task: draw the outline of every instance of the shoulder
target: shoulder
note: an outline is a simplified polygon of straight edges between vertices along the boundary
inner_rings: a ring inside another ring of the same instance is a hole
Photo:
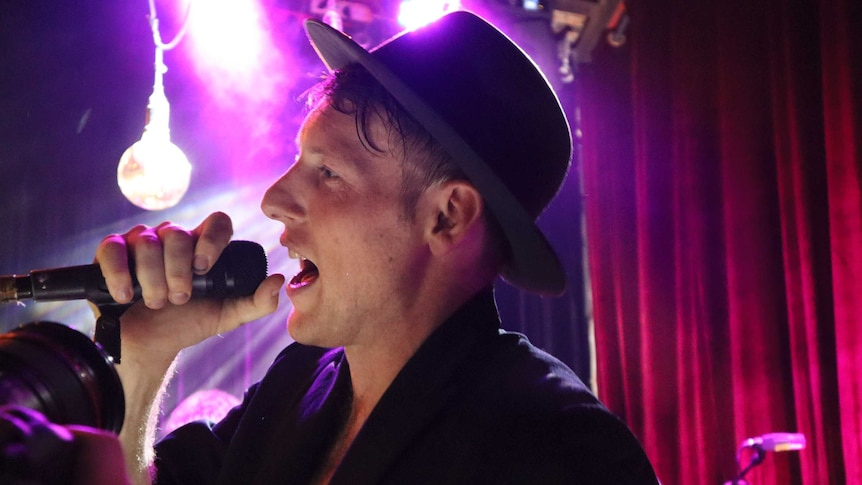
[[[655,484],[656,479],[650,463],[639,442],[624,423],[600,405],[577,405],[549,416],[511,416],[507,419],[498,421],[488,436],[489,452],[479,455],[486,476],[496,476],[496,483],[534,483]]]
[[[471,392],[475,405],[482,410],[481,429],[477,430],[488,452],[481,454],[479,461],[486,472],[499,477],[499,483],[563,483],[576,478],[578,483],[655,483],[653,472],[640,443],[625,424],[598,400],[571,369],[559,360],[530,344],[523,335],[501,332],[493,344],[482,350],[484,354],[476,365],[475,386]]]
[[[531,344],[526,337],[521,334],[501,331],[495,338],[481,347],[476,353],[471,372],[479,387],[486,393],[515,407],[522,406],[522,411],[527,412],[531,409],[540,414],[552,413],[580,405],[599,405],[598,401],[579,377],[566,365],[558,359]]]

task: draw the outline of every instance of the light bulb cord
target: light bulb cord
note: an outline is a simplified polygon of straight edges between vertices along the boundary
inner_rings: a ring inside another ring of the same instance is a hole
[[[149,14],[151,28],[153,32],[154,43],[157,49],[170,50],[174,48],[180,41],[187,31],[188,20],[193,2],[190,0],[186,10],[185,16],[181,25],[180,29],[172,40],[168,43],[163,43],[161,37],[159,29],[157,12],[155,4],[155,0],[148,0],[149,4],[150,16]]]
[[[169,139],[169,126],[170,106],[165,94],[163,78],[167,70],[164,60],[164,51],[174,49],[186,33],[192,2],[190,1],[186,10],[186,14],[179,31],[170,42],[164,43],[161,36],[155,0],[149,0],[149,20],[155,48],[154,69],[154,82],[153,91],[149,99],[146,125],[144,134],[155,135]]]

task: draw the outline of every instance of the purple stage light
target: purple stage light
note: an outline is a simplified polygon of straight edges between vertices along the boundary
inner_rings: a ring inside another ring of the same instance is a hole
[[[164,434],[168,434],[177,428],[190,422],[203,420],[213,422],[218,422],[234,407],[241,403],[240,399],[226,392],[216,389],[199,390],[187,397],[172,411],[164,426]]]
[[[295,103],[295,95],[290,94],[294,85],[309,76],[289,43],[294,30],[301,31],[298,20],[286,17],[275,0],[253,0],[242,2],[227,0],[211,0],[204,2],[195,2],[191,10],[184,53],[186,62],[196,80],[195,96],[199,99],[194,115],[210,144],[203,147],[225,162],[216,165],[210,156],[208,170],[215,168],[224,174],[231,173],[239,182],[265,174],[272,160],[284,158],[282,151],[286,140],[292,140],[293,133],[283,125],[290,121],[283,116],[286,105]]]
[[[446,13],[461,9],[461,3],[457,0],[403,0],[400,5],[398,16],[398,22],[407,29],[414,29],[432,22]]]
[[[241,73],[255,68],[258,57],[265,50],[267,42],[267,31],[263,24],[265,20],[261,6],[255,1],[238,3],[222,0],[214,0],[196,4],[189,18],[189,34],[194,43],[194,60],[199,66],[212,68],[231,73]]]

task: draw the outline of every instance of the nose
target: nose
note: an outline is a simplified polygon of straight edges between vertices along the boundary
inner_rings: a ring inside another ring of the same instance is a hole
[[[305,211],[298,197],[299,192],[298,188],[292,186],[292,174],[297,166],[293,166],[267,189],[261,202],[261,210],[268,218],[283,222],[300,219],[305,216]]]

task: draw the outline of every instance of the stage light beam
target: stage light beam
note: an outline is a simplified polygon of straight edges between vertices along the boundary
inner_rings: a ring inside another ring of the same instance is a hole
[[[411,30],[422,26],[432,22],[443,15],[461,8],[460,1],[438,0],[405,0],[400,3],[398,18],[398,22],[406,28]]]

